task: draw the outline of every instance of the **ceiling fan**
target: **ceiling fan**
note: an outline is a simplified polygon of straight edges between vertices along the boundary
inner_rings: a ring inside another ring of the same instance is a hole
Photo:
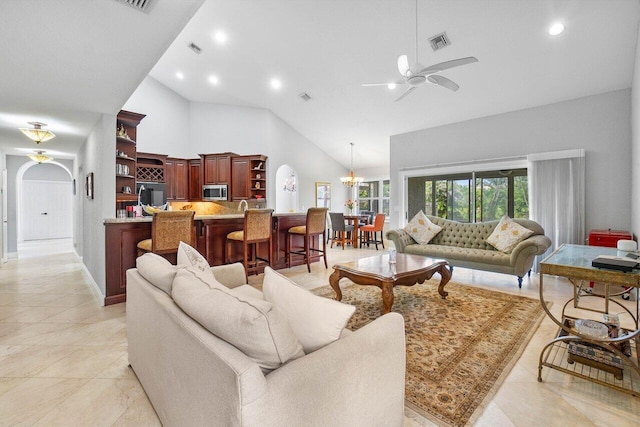
[[[474,57],[465,57],[439,63],[426,67],[418,62],[418,0],[415,3],[416,15],[415,48],[415,55],[416,61],[413,65],[409,65],[408,55],[399,55],[397,62],[398,69],[404,80],[388,83],[380,83],[364,84],[361,86],[378,86],[405,85],[410,86],[394,101],[399,101],[408,95],[420,86],[427,82],[455,91],[459,90],[459,85],[447,78],[438,74],[441,71],[479,61]]]

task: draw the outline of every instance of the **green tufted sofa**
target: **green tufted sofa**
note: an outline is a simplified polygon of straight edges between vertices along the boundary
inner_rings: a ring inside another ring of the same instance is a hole
[[[524,275],[530,272],[536,255],[540,255],[546,252],[551,245],[551,240],[545,236],[543,228],[535,221],[524,219],[513,219],[519,224],[533,231],[533,235],[521,242],[509,254],[497,250],[485,241],[497,226],[499,220],[479,223],[462,223],[428,215],[428,219],[443,229],[427,244],[419,244],[403,229],[390,230],[386,235],[388,239],[393,241],[396,249],[399,253],[415,254],[447,260],[452,268],[455,266],[507,274],[517,275],[519,288],[522,286],[522,279]]]

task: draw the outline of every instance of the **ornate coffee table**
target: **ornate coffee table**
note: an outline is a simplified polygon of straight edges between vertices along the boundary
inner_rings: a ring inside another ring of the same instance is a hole
[[[330,284],[336,293],[337,301],[342,301],[342,293],[339,286],[340,279],[347,278],[360,285],[371,285],[379,287],[382,291],[383,308],[382,315],[390,312],[394,301],[393,286],[412,286],[418,283],[422,283],[432,277],[434,273],[439,273],[441,279],[438,289],[440,296],[444,299],[449,294],[443,289],[452,277],[446,261],[433,259],[417,255],[397,253],[395,265],[390,263],[388,254],[369,257],[333,266],[334,270],[329,279]]]

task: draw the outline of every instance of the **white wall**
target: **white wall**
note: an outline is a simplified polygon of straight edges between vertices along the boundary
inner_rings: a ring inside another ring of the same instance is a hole
[[[190,110],[189,101],[150,77],[146,77],[129,99],[122,109],[146,115],[137,128],[137,151],[144,152],[167,154],[179,158],[189,158],[198,157],[189,149],[190,133],[190,124],[189,120]]]
[[[595,228],[611,228],[627,230],[631,228],[631,90],[622,90],[594,96],[452,124],[391,137],[390,169],[391,173],[391,225],[397,227],[403,214],[402,195],[396,191],[399,171],[403,168],[477,160],[519,156],[535,153],[581,148],[586,149],[586,221],[587,231]],[[394,207],[400,207],[401,212],[395,211]]]
[[[632,135],[631,160],[632,165],[631,184],[631,189],[632,209],[631,207],[632,220],[631,229],[636,238],[640,238],[640,142],[640,28],[639,30],[636,45],[636,50],[633,79],[632,84],[632,96],[631,105],[632,115],[631,119]]]
[[[105,232],[103,219],[115,217],[115,181],[114,177],[116,144],[115,139],[116,115],[101,115],[101,117],[85,143],[79,151],[73,175],[77,178],[80,197],[76,198],[77,209],[81,214],[81,243],[77,249],[79,253],[83,258],[83,262],[104,296],[105,292]],[[85,196],[84,189],[85,177],[92,171],[94,175],[94,199],[89,199]]]

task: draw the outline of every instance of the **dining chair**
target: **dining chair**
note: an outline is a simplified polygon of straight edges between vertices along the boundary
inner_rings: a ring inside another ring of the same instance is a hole
[[[348,239],[354,247],[357,237],[354,232],[355,228],[354,225],[346,225],[344,214],[337,212],[330,212],[329,214],[331,222],[331,226],[332,232],[329,240],[331,240],[331,249],[335,242],[342,245],[343,251]],[[348,234],[350,237],[346,238]]]
[[[315,252],[321,254],[324,259],[325,268],[328,268],[326,252],[326,224],[327,208],[309,208],[307,211],[305,225],[291,227],[287,231],[286,235],[285,252],[287,260],[287,267],[291,268],[291,260],[293,254],[302,255],[305,262],[310,273],[310,264],[311,252]],[[293,247],[293,236],[303,236],[304,242],[304,247]],[[311,239],[317,239],[321,236],[322,249],[311,247]]]
[[[140,241],[137,245],[137,254],[140,256],[148,252],[162,255],[167,254],[177,253],[179,244],[182,241],[192,246],[196,246],[196,237],[194,223],[195,211],[162,211],[153,214],[151,233],[151,238]]]
[[[244,214],[244,229],[227,234],[225,257],[225,262],[228,264],[234,262],[230,260],[233,242],[243,242],[243,262],[245,269],[245,274],[248,284],[248,276],[250,272],[257,274],[259,273],[259,268],[265,265],[271,265],[271,256],[273,248],[272,234],[272,219],[273,209],[247,209]],[[267,257],[259,257],[258,244],[268,242],[268,248]]]
[[[364,243],[368,246],[372,243],[374,243],[377,251],[378,249],[378,244],[381,243],[384,250],[383,230],[385,218],[385,214],[378,213],[375,217],[373,224],[370,224],[360,227],[360,237],[361,241],[360,248]],[[378,231],[380,233],[380,237],[378,240]]]

